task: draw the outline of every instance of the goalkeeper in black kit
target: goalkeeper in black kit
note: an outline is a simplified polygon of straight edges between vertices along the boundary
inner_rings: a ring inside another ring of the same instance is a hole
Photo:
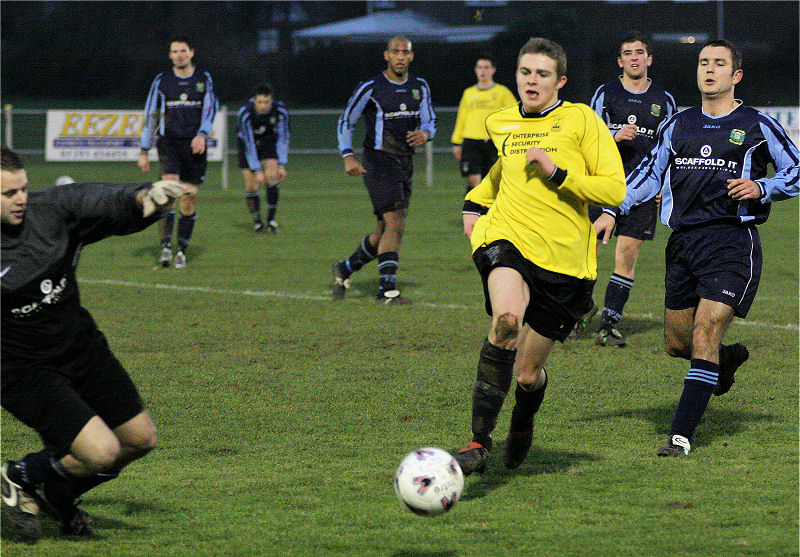
[[[4,519],[22,536],[33,539],[40,536],[39,510],[54,518],[65,535],[87,536],[94,533],[88,515],[77,506],[77,498],[88,490],[116,477],[127,464],[147,454],[156,445],[156,428],[129,375],[112,352],[88,311],[81,306],[75,271],[82,247],[113,235],[125,235],[142,230],[162,217],[164,207],[187,191],[190,186],[168,181],[127,184],[73,184],[27,193],[27,174],[18,155],[3,145],[0,161],[2,224],[2,261],[0,272],[2,291],[2,407],[39,434],[45,449],[3,464],[0,475]]]

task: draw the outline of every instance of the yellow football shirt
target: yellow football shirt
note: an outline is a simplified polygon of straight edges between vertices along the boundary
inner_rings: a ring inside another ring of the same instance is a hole
[[[597,275],[596,250],[596,235],[587,213],[587,205],[616,207],[624,200],[626,191],[625,175],[618,149],[606,125],[588,105],[559,101],[555,106],[536,115],[523,115],[520,105],[491,114],[486,120],[486,127],[498,151],[499,159],[481,183],[467,194],[466,200],[490,209],[476,222],[471,238],[472,250],[500,239],[508,240],[530,261],[541,268],[583,279],[595,279]],[[554,180],[526,164],[525,153],[532,145],[543,149],[562,172],[557,173]]]
[[[462,143],[464,138],[484,140],[489,138],[485,125],[485,121],[488,115],[501,109],[515,105],[517,101],[512,92],[506,86],[496,83],[491,87],[487,89],[479,89],[477,85],[472,86],[464,90],[459,105],[454,131],[451,138],[451,142],[458,145]]]

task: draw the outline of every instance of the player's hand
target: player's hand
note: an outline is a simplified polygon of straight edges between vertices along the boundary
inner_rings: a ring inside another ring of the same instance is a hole
[[[620,142],[624,140],[631,140],[635,138],[637,134],[638,127],[634,124],[626,124],[614,134],[614,138],[616,142]]]
[[[607,245],[614,228],[616,219],[612,216],[604,211],[593,224],[596,236],[600,236],[602,232],[602,236],[601,240],[603,245]]]
[[[193,154],[201,154],[205,152],[206,148],[206,138],[203,134],[198,134],[192,139],[191,144],[191,149]]]
[[[137,164],[142,171],[146,173],[150,171],[150,164],[148,156],[146,153],[141,153],[138,159]]]
[[[255,177],[256,181],[259,185],[266,185],[267,181],[266,173],[262,170],[255,173]]]
[[[549,177],[555,171],[555,165],[545,151],[537,147],[533,146],[528,149],[526,153],[526,158],[527,164],[536,167],[537,165],[545,175]]]
[[[731,179],[727,180],[728,195],[736,200],[760,199],[762,194],[760,186],[755,182],[747,178],[740,178],[736,179]]]
[[[150,189],[142,192],[140,202],[143,208],[143,216],[147,217],[153,214],[158,209],[165,207],[182,195],[196,193],[197,187],[187,184],[183,184],[176,181],[162,180],[153,183]]]
[[[357,161],[353,155],[349,155],[343,158],[345,167],[345,171],[348,175],[356,177],[360,176],[366,173],[366,171],[362,165]]]
[[[406,141],[410,146],[415,148],[420,146],[427,142],[430,138],[429,134],[425,131],[417,129],[407,132]]]
[[[462,146],[460,145],[453,145],[452,150],[454,156],[456,160],[460,162],[461,161],[462,153]]]
[[[277,181],[281,181],[285,179],[287,175],[287,172],[283,166],[279,165],[276,172],[277,174]]]
[[[462,214],[464,227],[464,234],[470,239],[475,225],[480,215],[465,213]]]

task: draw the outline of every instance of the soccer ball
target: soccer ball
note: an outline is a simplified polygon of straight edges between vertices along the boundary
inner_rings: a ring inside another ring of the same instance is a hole
[[[74,183],[74,180],[69,176],[64,175],[66,176],[61,176],[56,179],[55,184],[57,186],[61,186],[70,184]]]
[[[452,455],[442,449],[433,447],[425,447],[413,451],[404,457],[397,469],[394,478],[394,489],[399,500],[410,510],[416,514],[430,516],[442,514],[450,510],[461,497],[464,484],[464,477],[459,465]]]

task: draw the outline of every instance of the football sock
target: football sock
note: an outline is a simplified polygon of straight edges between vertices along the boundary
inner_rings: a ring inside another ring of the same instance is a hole
[[[544,397],[548,381],[546,371],[542,370],[545,375],[545,380],[541,387],[535,390],[531,391],[524,389],[520,383],[517,383],[515,394],[516,402],[512,412],[511,421],[511,431],[523,431],[529,429],[532,425],[534,415],[539,409]]]
[[[8,471],[8,477],[14,482],[21,485],[37,485],[49,480],[58,479],[73,479],[74,477],[68,473],[57,459],[51,457],[46,451],[43,450],[36,453],[30,453],[18,461],[9,466]]]
[[[501,348],[493,345],[486,339],[480,352],[476,382],[473,390],[472,424],[473,441],[491,450],[492,442],[491,435],[496,425],[497,419],[513,378],[513,368],[516,355],[516,350]]]
[[[93,476],[76,478],[72,481],[72,488],[73,494],[76,498],[101,484],[114,479],[118,477],[119,473],[117,472],[108,472],[106,473],[101,473]]]
[[[601,328],[606,327],[613,327],[619,322],[623,315],[623,309],[629,297],[630,291],[634,282],[632,278],[627,278],[621,275],[613,273],[610,278],[607,288],[604,301],[604,306],[601,319]]]
[[[195,221],[197,217],[196,212],[191,215],[186,215],[180,214],[178,222],[178,251],[186,252],[192,236]]]
[[[268,185],[266,189],[267,213],[267,222],[274,220],[277,209],[279,197],[279,182],[272,184]]]
[[[362,268],[365,264],[376,258],[377,247],[370,244],[369,239],[370,235],[366,235],[362,240],[358,247],[343,263],[340,267],[345,278]]]
[[[255,223],[262,222],[261,213],[260,197],[257,190],[255,191],[249,191],[245,193],[245,197],[248,210],[253,217]]]
[[[159,229],[161,241],[161,247],[163,248],[171,246],[173,231],[175,216],[175,210],[169,210],[165,214],[159,222]]]
[[[379,286],[378,297],[382,296],[384,292],[396,289],[396,279],[398,264],[398,252],[386,252],[378,255]]]
[[[684,387],[673,420],[670,433],[682,435],[690,440],[706,409],[717,382],[719,371],[719,365],[705,360],[692,358],[690,362],[690,369],[684,381]]]

